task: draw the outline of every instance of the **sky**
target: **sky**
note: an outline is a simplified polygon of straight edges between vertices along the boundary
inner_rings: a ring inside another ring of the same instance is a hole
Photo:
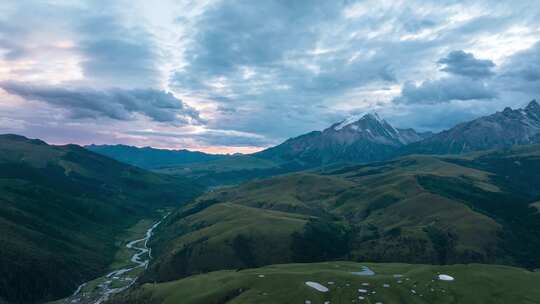
[[[518,108],[540,97],[540,1],[485,1],[345,0],[341,1],[269,0],[118,0],[114,1],[44,0],[0,1],[0,133],[15,133],[57,144],[123,144],[173,149],[188,149],[216,153],[250,153],[313,130],[321,130],[352,115],[375,111],[396,127],[413,128],[419,131],[441,131],[461,122],[502,110],[507,106]]]

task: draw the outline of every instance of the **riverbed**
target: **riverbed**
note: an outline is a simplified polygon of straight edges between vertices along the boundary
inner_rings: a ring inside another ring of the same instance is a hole
[[[81,284],[72,295],[59,303],[70,304],[101,304],[108,300],[110,296],[125,290],[132,286],[136,281],[141,272],[147,268],[151,259],[151,249],[147,246],[155,230],[169,214],[167,214],[160,220],[152,224],[146,231],[143,238],[133,240],[124,245],[130,253],[128,266],[121,267],[110,272],[104,276],[85,283]]]

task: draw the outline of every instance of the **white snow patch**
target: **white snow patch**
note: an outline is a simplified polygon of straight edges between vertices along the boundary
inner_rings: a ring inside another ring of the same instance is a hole
[[[438,274],[438,279],[442,281],[452,281],[455,279],[452,276],[444,274],[440,274],[439,276]]]
[[[362,266],[362,271],[356,272],[352,272],[350,273],[354,275],[365,276],[371,276],[375,275],[375,272],[370,269],[370,268],[366,266]]]
[[[344,128],[349,125],[354,123],[362,119],[367,116],[369,116],[377,121],[382,124],[385,122],[377,113],[373,112],[371,113],[366,113],[358,115],[353,115],[345,119],[337,125],[334,128],[335,131],[338,131]]]
[[[321,292],[328,292],[329,290],[328,288],[324,286],[319,283],[310,281],[308,281],[304,283],[306,284],[306,285],[317,290]]]
[[[348,125],[357,121],[363,117],[363,115],[354,115],[345,119],[336,126],[335,125],[334,130],[338,131],[342,129]]]

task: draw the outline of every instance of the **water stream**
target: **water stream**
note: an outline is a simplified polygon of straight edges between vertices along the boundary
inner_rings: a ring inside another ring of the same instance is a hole
[[[155,229],[158,227],[168,214],[159,221],[153,224],[146,232],[143,238],[131,241],[126,246],[129,250],[134,252],[130,259],[132,264],[128,267],[115,270],[100,278],[81,284],[73,294],[62,303],[95,304],[101,304],[107,300],[113,294],[126,290],[134,284],[138,277],[138,273],[132,274],[138,269],[147,268],[151,259],[151,248],[148,247],[148,243],[152,236]]]

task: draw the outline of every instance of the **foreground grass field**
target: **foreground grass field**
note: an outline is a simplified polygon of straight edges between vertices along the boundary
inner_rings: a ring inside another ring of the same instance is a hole
[[[237,271],[232,270],[215,272],[199,275],[176,281],[156,284],[146,284],[114,299],[113,304],[143,303],[150,304],[212,304],[225,303],[230,304],[253,303],[309,303],[313,304],[364,303],[534,303],[540,303],[540,272],[531,272],[523,269],[504,266],[475,264],[445,266],[380,263],[359,263],[338,261],[308,264],[287,264]],[[308,286],[305,282],[314,282],[322,285],[329,290],[324,292]],[[363,270],[365,265],[376,274],[369,276],[351,274]],[[439,281],[439,274],[444,274],[454,277],[453,281]]]

